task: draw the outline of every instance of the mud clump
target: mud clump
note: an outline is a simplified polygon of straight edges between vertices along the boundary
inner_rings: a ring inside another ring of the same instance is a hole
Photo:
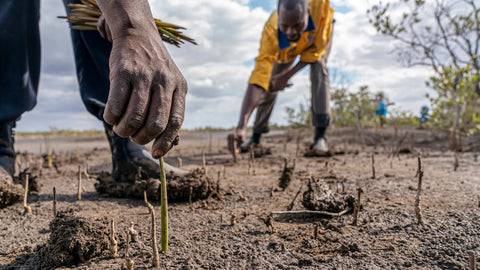
[[[310,210],[321,211],[325,211],[334,213],[338,213],[347,209],[352,210],[356,201],[355,197],[351,195],[347,195],[336,193],[330,190],[328,184],[324,180],[320,179],[319,180],[311,179],[308,184],[308,189],[303,195],[303,199],[302,203],[305,208]]]
[[[38,193],[41,189],[42,185],[39,183],[38,178],[39,172],[37,169],[33,168],[28,168],[18,173],[20,174],[17,176],[19,177],[15,177],[14,182],[18,184],[20,184],[24,187],[26,182],[26,178],[27,174],[29,178],[29,184],[28,189],[29,193]]]
[[[285,162],[283,171],[281,176],[279,179],[279,187],[283,189],[284,190],[288,187],[292,180],[294,180],[294,175],[293,175],[295,168],[295,160],[293,161],[293,165],[292,167],[288,167],[288,162],[285,158]]]
[[[109,243],[108,239],[109,231],[108,222],[107,218],[97,219],[89,219],[78,216],[71,210],[68,212],[59,212],[54,220],[50,224],[51,233],[50,237],[45,245],[39,247],[39,256],[42,262],[42,268],[52,268],[62,266],[70,266],[85,262],[93,258],[103,256],[108,254],[108,247]]]
[[[189,199],[196,200],[204,199],[216,192],[216,186],[212,178],[207,177],[200,169],[196,169],[184,176],[167,176],[167,193],[169,201],[189,201]],[[143,194],[145,190],[149,199],[159,201],[160,199],[160,180],[151,178],[147,180],[138,180],[134,182],[118,182],[108,173],[101,173],[97,179],[99,182],[95,184],[96,191],[102,194],[107,194],[115,197],[124,198],[132,198],[143,199]]]
[[[24,191],[21,185],[14,185],[6,182],[0,181],[0,208],[4,208],[5,207],[13,204],[19,201],[23,196]]]

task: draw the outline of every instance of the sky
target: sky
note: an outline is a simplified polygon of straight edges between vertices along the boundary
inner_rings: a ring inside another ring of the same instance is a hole
[[[209,126],[214,127],[229,128],[236,125],[243,97],[259,46],[262,28],[269,15],[276,7],[276,0],[149,0],[154,17],[187,27],[186,34],[196,39],[199,45],[186,45],[181,48],[167,45],[170,54],[187,80],[189,87],[186,103],[186,112],[183,128],[191,129]],[[340,73],[348,82],[349,88],[353,91],[367,84],[372,91],[384,91],[397,108],[418,114],[421,106],[429,103],[424,94],[434,92],[425,86],[425,82],[431,74],[429,70],[423,67],[405,68],[397,60],[392,41],[378,35],[373,27],[369,23],[365,12],[377,0],[330,0],[336,11],[335,16],[336,21],[334,33],[332,50],[328,60],[328,66],[331,71],[331,82],[335,85]],[[61,0],[42,1],[40,26],[42,46],[42,67],[37,106],[32,111],[25,113],[17,125],[17,131],[46,131],[51,128],[79,130],[102,129],[102,124],[86,111],[81,100],[75,71],[73,53],[67,23],[56,16],[66,14]],[[287,124],[286,107],[298,108],[300,104],[310,99],[309,69],[307,68],[290,79],[294,86],[280,93],[270,124]],[[253,124],[253,116],[249,123]]]

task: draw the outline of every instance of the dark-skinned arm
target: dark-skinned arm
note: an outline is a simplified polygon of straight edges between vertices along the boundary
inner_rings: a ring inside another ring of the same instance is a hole
[[[152,155],[156,157],[165,155],[171,148],[184,120],[185,102],[185,96],[187,92],[187,83],[168,53],[155,26],[153,17],[147,0],[96,0],[103,14],[104,20],[99,22],[99,31],[103,28],[102,35],[112,41],[112,49],[110,57],[110,91],[104,114],[104,120],[113,126],[113,130],[120,136],[129,137],[138,144],[145,144],[153,140]]]

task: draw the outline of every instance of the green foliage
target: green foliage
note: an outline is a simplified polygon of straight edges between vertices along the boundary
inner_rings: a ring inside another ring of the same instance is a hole
[[[306,100],[305,103],[300,103],[299,105],[299,109],[298,111],[293,108],[289,107],[286,108],[288,126],[294,129],[303,128],[309,126],[311,122],[311,116],[310,103]]]
[[[480,71],[480,11],[478,7],[478,0],[461,0],[433,1],[428,3],[422,0],[401,0],[384,4],[380,2],[369,9],[368,13],[370,21],[379,33],[392,38],[396,41],[396,49],[402,62],[406,63],[410,66],[417,65],[430,66],[435,73],[426,84],[438,93],[435,97],[429,97],[433,108],[433,114],[431,118],[431,124],[450,133],[449,140],[450,150],[458,150],[458,136],[459,132],[470,134],[478,132],[479,104],[480,87],[479,83]],[[393,17],[398,9],[403,10],[403,15],[399,17]]]
[[[373,102],[375,95],[369,91],[368,86],[363,86],[356,92],[349,92],[347,88],[341,88],[333,90],[331,94],[331,101],[332,105],[331,108],[332,124],[339,126],[356,126],[357,124],[361,126],[373,126],[376,122],[375,110],[377,109],[377,105]]]
[[[480,131],[480,99],[476,93],[478,84],[480,83],[480,78],[467,64],[467,67],[458,69],[451,67],[443,67],[436,75],[431,77],[427,85],[435,89],[437,93],[436,97],[428,97],[433,105],[434,109],[431,118],[432,125],[441,129],[447,130],[454,125],[454,116],[457,109],[460,115],[459,127],[459,131],[466,134],[473,134]]]

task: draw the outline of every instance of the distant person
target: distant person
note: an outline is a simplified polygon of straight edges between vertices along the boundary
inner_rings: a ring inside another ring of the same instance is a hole
[[[88,111],[103,122],[112,153],[113,177],[119,181],[133,181],[138,167],[142,167],[142,175],[146,177],[157,177],[159,170],[156,161],[144,146],[137,145],[153,141],[152,153],[154,157],[164,156],[171,148],[183,122],[187,87],[186,81],[170,57],[156,28],[147,0],[96,0],[104,16],[100,29],[113,43],[101,37],[98,32],[72,30],[71,35],[74,51],[77,75],[82,99]],[[0,208],[19,199],[18,188],[12,181],[15,157],[13,129],[23,113],[33,109],[36,103],[40,71],[40,36],[39,32],[40,0],[0,0],[1,5],[0,22]],[[64,0],[64,5],[81,2],[78,0]],[[182,173],[169,166],[167,169]]]
[[[312,118],[315,129],[313,144],[313,150],[320,155],[328,152],[326,140],[326,131],[330,121],[330,111],[329,104],[330,100],[328,70],[326,66],[328,56],[330,52],[333,27],[333,15],[334,11],[327,0],[279,0],[277,11],[273,12],[264,27],[260,45],[259,54],[256,60],[255,67],[251,75],[242,105],[238,124],[234,132],[228,136],[228,143],[229,149],[235,156],[239,148],[243,151],[247,150],[253,145],[259,144],[262,134],[269,132],[269,121],[276,99],[278,92],[290,86],[289,79],[304,67],[310,65],[310,74],[312,101]],[[253,111],[258,106],[252,137],[246,142],[248,121]],[[301,56],[299,62],[294,66],[294,62],[297,56]]]
[[[381,92],[376,95],[375,101],[377,105],[377,110],[375,111],[377,118],[378,116],[380,126],[383,128],[386,123],[386,119],[388,112],[387,108],[390,106],[395,104],[396,103],[389,102],[384,93]]]
[[[422,128],[424,124],[426,124],[429,120],[429,107],[425,105],[421,107],[420,116],[419,120],[420,128]]]

